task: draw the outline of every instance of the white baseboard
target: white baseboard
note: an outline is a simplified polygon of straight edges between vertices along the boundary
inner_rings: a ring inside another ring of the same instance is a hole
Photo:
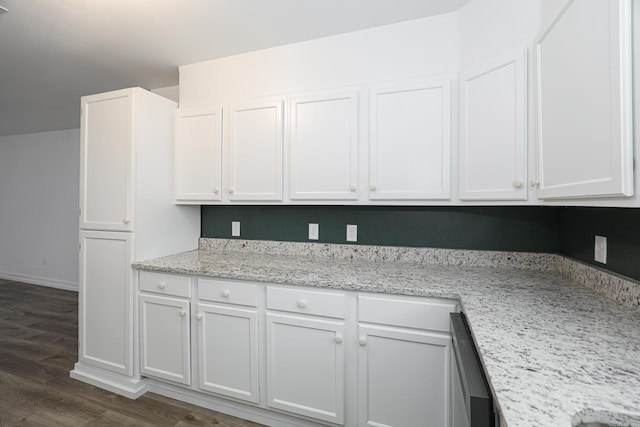
[[[25,283],[72,291],[78,291],[78,283],[43,277],[33,276],[21,274],[18,274],[0,271],[0,279],[2,279]]]
[[[70,377],[75,379],[126,397],[132,399],[136,399],[142,395],[147,391],[148,383],[147,379],[139,377],[128,377],[109,372],[99,368],[92,367],[81,362],[77,362],[74,366],[74,368],[70,373]]]

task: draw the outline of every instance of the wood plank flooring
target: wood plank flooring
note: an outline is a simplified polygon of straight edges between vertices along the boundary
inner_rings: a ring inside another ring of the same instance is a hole
[[[0,279],[0,426],[174,426],[179,427],[198,426],[239,427],[260,426],[254,423],[150,393],[134,401],[70,378],[69,373],[77,359],[77,319],[78,295],[74,292],[4,280]]]

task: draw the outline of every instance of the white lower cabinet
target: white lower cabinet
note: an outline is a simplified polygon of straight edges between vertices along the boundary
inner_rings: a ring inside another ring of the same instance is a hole
[[[258,387],[258,324],[257,311],[253,309],[247,309],[200,303],[197,308],[198,354],[199,369],[198,374],[198,387],[203,390],[227,396],[254,403],[259,402]]]
[[[343,339],[344,333],[344,322],[312,318],[307,318],[267,313],[267,330],[267,404],[271,407],[338,424],[344,424],[345,402],[345,355]]]
[[[176,390],[187,388],[198,397],[188,401],[201,404],[215,398],[213,409],[235,408],[233,414],[269,425],[309,426],[324,425],[393,426],[450,426],[450,337],[448,331],[448,313],[458,310],[457,302],[451,300],[369,294],[281,285],[264,285],[234,280],[199,278],[142,271],[139,276],[140,361],[142,373]],[[180,398],[188,392],[176,392],[167,396]],[[161,392],[167,388],[157,387],[153,391]]]
[[[142,374],[177,382],[187,385],[191,384],[190,367],[190,304],[188,300],[170,297],[141,294],[139,299],[140,305],[140,339],[141,369]]]

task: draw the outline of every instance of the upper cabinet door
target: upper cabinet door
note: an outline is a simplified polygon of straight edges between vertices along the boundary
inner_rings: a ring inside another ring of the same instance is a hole
[[[230,201],[282,201],[282,194],[283,168],[282,164],[283,150],[283,101],[279,99],[268,100],[234,105],[230,108],[230,128],[227,134],[229,141],[229,184],[228,193]]]
[[[460,73],[460,147],[459,151],[460,165],[460,200],[527,200],[526,171],[526,94],[527,84],[526,61],[527,53],[525,48],[507,54],[466,70]]]
[[[358,100],[357,91],[328,92],[291,98],[290,166],[290,200],[357,200],[358,132]]]
[[[132,114],[132,90],[126,89],[82,98],[81,135],[80,229],[120,231],[133,231],[133,212],[132,145],[133,137]]]
[[[451,90],[451,82],[448,78],[435,80],[411,81],[375,87],[370,92],[370,166],[369,199],[374,200],[433,200],[450,198]]]
[[[569,2],[554,21],[536,40],[537,109],[540,173],[538,198],[544,199],[563,198],[628,196],[633,194],[631,51],[631,0],[581,0]]]
[[[185,202],[221,201],[222,153],[222,109],[218,107],[197,107],[177,110],[175,116],[175,198],[177,203]]]

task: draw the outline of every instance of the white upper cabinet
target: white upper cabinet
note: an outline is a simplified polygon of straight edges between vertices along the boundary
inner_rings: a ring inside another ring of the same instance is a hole
[[[357,200],[358,132],[358,95],[356,90],[343,91],[325,92],[317,94],[293,97],[290,104],[291,122],[289,138],[290,144],[290,200]]]
[[[378,86],[370,89],[370,157],[369,198],[373,200],[445,200],[450,198],[450,167],[451,121],[451,79],[437,79],[435,80],[407,81]]]
[[[221,201],[222,155],[222,108],[214,106],[208,107],[186,108],[177,110],[175,114],[175,138],[174,142],[175,164],[175,199],[177,203],[186,202],[194,202]]]
[[[461,200],[527,200],[526,168],[526,136],[527,96],[526,49],[520,49],[467,69],[460,72],[460,97],[459,194]]]
[[[121,90],[82,98],[81,133],[80,228],[113,231],[131,231],[133,227],[133,210],[132,143],[133,137],[132,114],[132,90]]]
[[[228,140],[229,187],[227,189],[229,201],[281,201],[283,196],[283,99],[269,99],[230,106]]]
[[[539,144],[539,199],[627,196],[633,195],[631,50],[631,0],[581,0],[569,1],[549,27],[541,33],[536,42],[536,71],[537,121]]]

